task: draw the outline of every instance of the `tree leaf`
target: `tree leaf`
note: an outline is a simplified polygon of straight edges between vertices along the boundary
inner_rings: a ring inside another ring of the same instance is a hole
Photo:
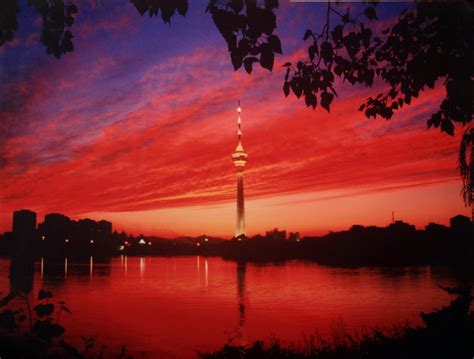
[[[331,43],[327,42],[323,42],[321,45],[321,57],[327,62],[331,62],[333,57],[333,47]]]
[[[283,87],[283,91],[285,95],[285,97],[288,97],[290,89],[290,85],[288,81],[285,81]]]
[[[65,306],[63,306],[62,309],[63,310],[68,313],[71,314],[72,314],[70,310],[70,309]]]
[[[444,118],[443,118],[441,122],[441,131],[446,133],[451,136],[454,136],[454,125],[451,120]]]
[[[272,71],[274,62],[274,55],[273,51],[268,47],[270,46],[263,46],[265,45],[264,43],[261,47],[261,51],[260,62],[261,66],[269,70],[270,71]]]
[[[46,291],[42,289],[40,289],[38,295],[38,300],[40,300],[52,298],[53,295],[51,291]]]
[[[58,324],[54,324],[52,323],[48,320],[37,320],[33,326],[33,330],[34,334],[41,338],[49,341],[56,337],[57,337],[61,335],[65,332],[65,328]]]
[[[315,55],[317,51],[317,47],[313,44],[314,45],[309,46],[308,50],[308,54],[311,61],[313,61],[315,57]]]
[[[317,103],[317,99],[315,95],[312,93],[310,92],[305,94],[305,102],[307,107],[312,106],[314,110],[315,106],[316,108]]]
[[[239,69],[242,66],[243,58],[240,52],[236,47],[235,49],[231,51],[231,60],[235,71]]]
[[[282,54],[282,51],[280,39],[275,35],[272,35],[268,37],[268,42],[274,52],[281,54]]]
[[[78,11],[78,9],[76,5],[74,4],[70,4],[67,8],[67,15],[76,14]]]
[[[0,301],[0,307],[3,306],[7,305],[8,303],[18,295],[17,291],[13,291],[6,296]]]
[[[54,304],[50,303],[46,304],[39,304],[37,305],[33,308],[39,317],[41,317],[50,316],[54,311]]]
[[[329,113],[330,111],[330,105],[334,97],[334,95],[325,91],[321,93],[321,100],[320,102],[322,107],[326,109]]]
[[[258,62],[259,61],[258,58],[254,57],[248,57],[244,59],[243,64],[244,62],[244,67],[247,73],[251,74],[252,70],[252,66],[254,62]]]
[[[364,13],[369,20],[372,20],[377,19],[376,12],[375,8],[371,6],[369,7],[367,7],[364,11]]]
[[[331,33],[334,40],[337,41],[341,41],[343,37],[343,26],[341,25],[337,25],[333,30]]]

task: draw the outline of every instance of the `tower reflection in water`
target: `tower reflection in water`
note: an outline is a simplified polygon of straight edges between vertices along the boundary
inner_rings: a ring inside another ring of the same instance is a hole
[[[243,344],[245,340],[244,335],[244,328],[246,316],[245,307],[246,287],[245,289],[246,267],[246,263],[237,263],[237,287],[238,301],[239,321],[237,331],[237,335],[236,339]]]

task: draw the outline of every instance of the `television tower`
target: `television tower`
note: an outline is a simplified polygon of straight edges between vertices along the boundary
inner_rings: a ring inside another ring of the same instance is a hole
[[[237,110],[238,118],[238,127],[237,131],[238,143],[236,149],[232,155],[232,159],[237,173],[237,215],[235,237],[237,238],[245,236],[245,221],[244,198],[244,184],[243,179],[244,169],[247,162],[247,158],[248,156],[244,149],[242,145],[242,140],[241,117],[240,118],[241,111],[240,104],[240,100],[238,100],[238,106]]]

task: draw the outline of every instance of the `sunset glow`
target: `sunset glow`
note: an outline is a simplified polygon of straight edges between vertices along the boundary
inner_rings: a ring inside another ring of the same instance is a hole
[[[175,17],[170,27],[155,19],[140,16],[129,3],[108,8],[83,0],[73,29],[75,50],[59,61],[46,55],[39,41],[40,26],[37,22],[19,29],[19,36],[13,43],[0,48],[0,166],[0,233],[11,229],[11,215],[14,210],[27,208],[37,212],[40,222],[46,213],[61,212],[75,219],[87,217],[112,221],[115,229],[137,234],[169,236],[208,234],[230,237],[234,234],[236,182],[231,156],[236,144],[236,100],[241,99],[246,151],[251,159],[245,168],[246,230],[249,236],[277,226],[307,235],[347,228],[352,224],[387,225],[394,210],[396,217],[422,227],[430,221],[445,223],[455,214],[470,214],[459,195],[461,187],[456,162],[459,140],[426,128],[426,121],[438,106],[445,89],[439,88],[425,92],[408,107],[404,107],[390,121],[366,119],[357,109],[364,99],[379,92],[380,84],[371,89],[341,84],[329,114],[321,108],[309,109],[292,95],[285,99],[282,90],[284,71],[280,66],[288,60],[302,58],[302,34],[321,8],[314,4],[282,4],[278,11],[278,33],[282,39],[284,55],[277,57],[273,73],[259,68],[250,76],[243,71],[233,72],[226,45],[201,4],[192,3],[186,18]],[[379,16],[391,20],[397,4],[387,4]]]

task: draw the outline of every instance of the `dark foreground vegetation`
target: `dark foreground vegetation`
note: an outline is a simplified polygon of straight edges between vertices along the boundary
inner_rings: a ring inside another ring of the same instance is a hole
[[[433,312],[420,314],[424,326],[396,328],[389,330],[374,330],[361,334],[349,334],[343,330],[336,331],[329,340],[317,335],[306,340],[303,346],[288,346],[276,341],[265,343],[259,340],[248,346],[228,344],[214,353],[198,353],[202,359],[221,358],[237,359],[278,358],[349,359],[356,358],[412,359],[427,358],[472,358],[474,354],[474,313],[470,310],[473,298],[471,287],[464,288],[441,288],[456,297],[449,305]],[[0,313],[0,355],[1,359],[18,358],[97,358],[131,358],[124,347],[114,350],[98,345],[90,338],[81,338],[84,345],[78,348],[69,344],[62,338],[66,329],[60,323],[61,314],[68,315],[72,314],[63,302],[54,302],[52,292],[40,290],[36,300],[15,290],[0,301],[0,307],[6,307]]]
[[[420,314],[425,326],[417,327],[407,327],[389,330],[375,330],[362,334],[353,335],[343,331],[335,332],[332,337],[328,340],[318,336],[314,336],[307,340],[303,346],[288,346],[274,340],[268,343],[259,340],[250,345],[246,346],[227,344],[219,350],[211,353],[199,354],[204,359],[239,359],[292,358],[337,359],[358,359],[363,358],[386,359],[463,358],[470,359],[474,358],[474,314],[470,309],[473,297],[470,288],[466,289],[454,288],[441,288],[446,291],[457,296],[449,305],[433,312]]]
[[[83,345],[78,347],[69,344],[62,338],[66,330],[60,323],[61,316],[73,314],[63,301],[54,301],[52,292],[41,289],[36,299],[18,290],[14,290],[0,301],[0,307],[7,307],[0,312],[0,358],[5,359],[28,358],[46,358],[50,359],[61,358],[79,359],[92,358],[101,359],[106,355],[121,359],[130,358],[125,347],[110,351],[106,346],[97,344],[93,338],[81,337]]]

